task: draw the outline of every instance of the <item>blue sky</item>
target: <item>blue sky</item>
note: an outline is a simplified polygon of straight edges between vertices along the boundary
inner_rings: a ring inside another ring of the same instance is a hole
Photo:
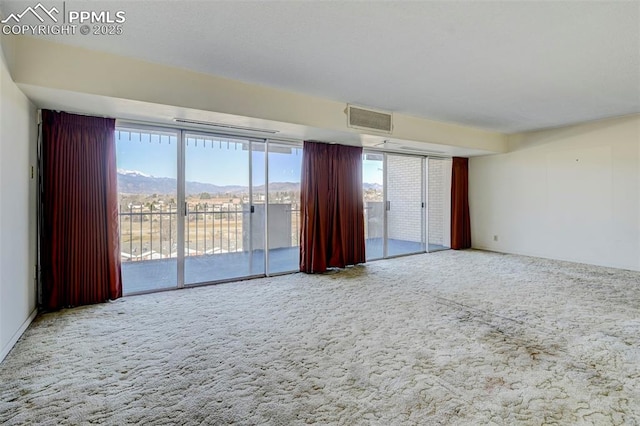
[[[158,177],[164,177],[177,178],[177,141],[176,137],[162,136],[161,140],[157,135],[151,135],[151,143],[149,140],[150,135],[143,135],[140,141],[140,134],[131,134],[127,132],[116,132],[116,149],[117,165],[118,169],[134,170]]]
[[[247,149],[243,149],[243,144],[236,141],[219,140],[187,139],[185,176],[187,181],[210,183],[218,185],[248,185],[248,161],[249,153]],[[116,150],[118,169],[134,170],[157,177],[177,178],[177,137],[123,132],[116,132]],[[300,182],[300,173],[302,157],[302,149],[290,148],[290,154],[278,151],[289,151],[289,147],[270,144],[273,150],[269,155],[269,173],[271,182]],[[364,182],[382,184],[381,162],[365,161],[363,166]],[[264,185],[264,152],[253,151],[253,167],[254,185]],[[254,144],[254,149],[262,144]]]
[[[382,185],[383,179],[383,165],[382,161],[366,160],[366,158],[363,162],[363,183],[376,183]]]

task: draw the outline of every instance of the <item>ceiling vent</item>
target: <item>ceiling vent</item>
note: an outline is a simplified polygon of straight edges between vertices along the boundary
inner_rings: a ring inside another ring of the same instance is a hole
[[[392,113],[362,108],[351,105],[347,105],[347,109],[348,127],[364,130],[371,130],[382,133],[391,134],[393,126],[392,121]]]

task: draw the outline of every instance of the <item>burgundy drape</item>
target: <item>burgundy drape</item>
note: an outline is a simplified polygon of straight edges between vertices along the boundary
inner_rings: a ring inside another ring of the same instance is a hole
[[[463,249],[471,247],[471,235],[470,218],[468,198],[468,158],[453,157],[452,166],[451,203],[451,249]]]
[[[309,273],[324,272],[329,267],[341,267],[365,262],[365,250],[362,179],[362,148],[304,141],[301,188],[301,209],[302,225],[300,243],[300,270]]]
[[[122,295],[118,228],[117,175],[115,152],[115,120],[42,110],[42,187],[41,194],[42,216],[41,246],[42,286],[42,305],[49,310],[95,303],[117,298]]]

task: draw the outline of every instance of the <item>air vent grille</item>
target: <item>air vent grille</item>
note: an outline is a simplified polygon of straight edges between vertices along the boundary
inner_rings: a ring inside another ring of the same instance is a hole
[[[347,112],[348,110],[348,127],[369,130],[373,130],[384,133],[391,134],[392,130],[392,113],[376,111],[348,105]]]

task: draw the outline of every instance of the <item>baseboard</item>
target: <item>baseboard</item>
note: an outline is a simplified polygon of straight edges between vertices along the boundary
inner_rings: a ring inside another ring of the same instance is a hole
[[[503,249],[487,247],[485,246],[474,246],[473,249],[495,253],[517,255],[544,259],[564,261],[579,264],[591,265],[600,267],[617,269],[638,272],[640,269],[632,265],[622,264],[609,264],[592,262],[580,259],[576,259],[567,257],[552,257],[548,255],[533,252],[521,251],[507,251]]]
[[[5,347],[1,349],[0,356],[0,364],[9,353],[13,347],[17,342],[37,315],[37,307],[31,313],[15,334],[12,337]]]

